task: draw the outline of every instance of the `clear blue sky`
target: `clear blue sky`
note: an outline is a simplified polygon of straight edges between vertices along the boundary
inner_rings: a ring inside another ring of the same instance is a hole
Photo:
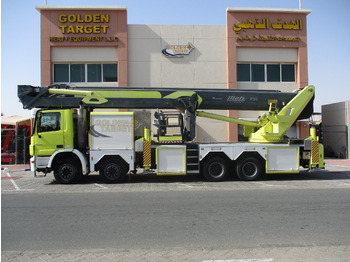
[[[302,0],[302,8],[312,10],[307,19],[308,40],[309,84],[317,86],[316,92],[315,111],[320,112],[322,105],[346,100],[350,100],[350,87],[348,73],[350,76],[350,23],[348,18],[350,9],[350,0]],[[1,0],[1,112],[5,115],[30,115],[29,110],[23,110],[22,106],[17,97],[17,84],[40,85],[40,13],[35,9],[35,5],[44,5],[44,0]],[[226,7],[232,7],[299,8],[299,0],[216,0],[186,1],[142,0],[138,1],[134,0],[47,0],[47,5],[126,5],[128,13],[128,24],[173,24],[226,25]]]

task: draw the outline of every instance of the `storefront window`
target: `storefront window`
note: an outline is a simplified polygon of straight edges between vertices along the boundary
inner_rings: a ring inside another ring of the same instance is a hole
[[[237,81],[250,81],[250,64],[237,64]]]
[[[90,82],[101,82],[101,64],[88,64],[87,67],[87,81]]]
[[[103,82],[117,82],[117,64],[103,64]]]
[[[267,82],[280,82],[280,65],[278,64],[267,64]]]
[[[295,80],[295,66],[292,64],[282,64],[282,82],[294,82]]]
[[[54,64],[54,82],[69,82],[69,64]]]
[[[54,72],[54,82],[57,83],[69,83],[69,82],[73,83],[82,82],[82,83],[87,82],[118,82],[118,70],[116,62],[115,64],[53,64]]]
[[[71,64],[70,67],[70,82],[85,82],[85,65],[83,64]]]
[[[246,63],[248,64],[237,64],[237,81],[240,82],[295,82],[296,77],[295,76],[295,64],[252,64]]]
[[[252,75],[252,81],[255,82],[264,82],[265,80],[265,75],[264,64],[253,64],[251,65]]]

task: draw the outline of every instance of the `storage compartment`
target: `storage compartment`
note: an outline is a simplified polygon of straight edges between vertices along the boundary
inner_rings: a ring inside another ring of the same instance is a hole
[[[266,173],[283,172],[299,172],[299,147],[268,147],[267,150]]]
[[[185,175],[186,173],[186,146],[162,146],[156,148],[157,171],[158,176],[159,175]]]

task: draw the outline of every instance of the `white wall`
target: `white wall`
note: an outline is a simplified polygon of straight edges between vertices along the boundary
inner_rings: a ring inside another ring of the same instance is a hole
[[[114,47],[54,47],[51,49],[52,55],[52,62],[118,62],[118,49]]]
[[[271,63],[275,62],[279,63],[281,62],[292,63],[296,63],[298,60],[297,48],[237,48],[237,62],[271,62]]]

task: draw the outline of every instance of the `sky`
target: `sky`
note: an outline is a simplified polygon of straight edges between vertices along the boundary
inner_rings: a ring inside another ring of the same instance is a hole
[[[321,112],[321,105],[350,100],[350,85],[348,77],[350,73],[350,23],[348,17],[350,6],[350,0],[302,0],[302,8],[313,10],[307,17],[308,51],[309,84],[316,86],[315,112]],[[45,4],[45,0],[1,0],[1,112],[5,115],[13,115],[30,116],[30,110],[24,110],[17,97],[17,85],[22,84],[27,85],[40,86],[40,14],[34,7]],[[299,8],[299,0],[212,0],[190,1],[138,0],[46,0],[48,5],[126,5],[128,14],[128,24],[154,24],[197,25],[226,25],[226,7]]]

